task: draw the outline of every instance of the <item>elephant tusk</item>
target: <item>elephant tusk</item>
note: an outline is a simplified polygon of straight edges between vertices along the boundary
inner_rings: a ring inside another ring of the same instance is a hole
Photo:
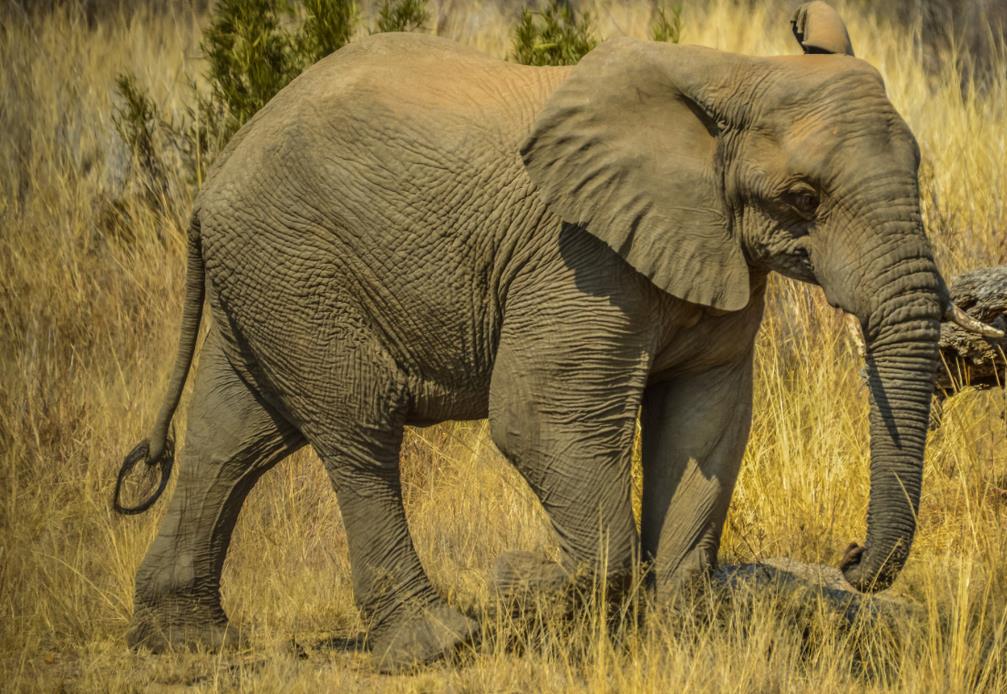
[[[972,317],[952,302],[949,302],[944,316],[944,320],[948,320],[953,322],[961,328],[967,331],[979,334],[988,338],[1005,338],[1005,332]]]

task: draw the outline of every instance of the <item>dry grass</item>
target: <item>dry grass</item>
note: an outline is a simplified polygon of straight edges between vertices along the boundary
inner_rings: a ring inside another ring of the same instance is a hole
[[[198,16],[146,14],[102,20],[90,31],[72,11],[29,24],[8,5],[0,30],[0,395],[0,686],[14,690],[127,690],[179,686],[212,689],[323,691],[346,689],[497,691],[840,691],[844,690],[1007,691],[1007,431],[1004,395],[970,393],[953,400],[929,445],[918,544],[893,592],[924,606],[887,629],[837,630],[823,610],[801,624],[792,610],[771,595],[713,610],[698,604],[683,614],[612,638],[591,611],[572,627],[551,623],[511,648],[490,637],[465,668],[438,666],[411,677],[378,678],[360,654],[331,652],[298,661],[284,647],[291,637],[351,636],[360,626],[352,605],[344,534],[329,483],[312,452],[302,452],[265,477],[245,507],[225,569],[223,602],[234,620],[250,627],[257,648],[244,656],[135,657],[124,646],[134,573],[165,505],[136,520],[112,516],[108,499],[119,460],[149,426],[161,395],[179,322],[183,272],[180,218],[187,216],[191,190],[174,181],[170,215],[146,212],[125,180],[129,160],[110,123],[113,77],[126,66],[135,69],[169,111],[188,98],[182,75],[198,69]],[[721,556],[744,561],[778,555],[832,563],[848,541],[862,538],[868,484],[866,407],[856,362],[836,316],[816,290],[777,280],[759,344],[755,421]],[[928,224],[942,267],[949,276],[968,267],[1007,262],[1007,59],[990,91],[962,98],[950,55],[935,80],[924,75],[909,34],[847,13],[857,52],[883,71],[892,98],[920,139],[926,162],[923,181]],[[436,583],[460,604],[477,605],[487,598],[486,578],[494,558],[506,548],[554,550],[542,513],[523,484],[489,444],[483,424],[450,424],[410,434],[404,456],[408,511],[418,547]],[[684,41],[755,54],[793,52],[783,10],[739,9],[729,0],[686,11]],[[454,5],[443,32],[498,55],[508,52],[507,20],[494,9],[468,1]],[[645,35],[649,7],[643,2],[596,8],[602,35]]]

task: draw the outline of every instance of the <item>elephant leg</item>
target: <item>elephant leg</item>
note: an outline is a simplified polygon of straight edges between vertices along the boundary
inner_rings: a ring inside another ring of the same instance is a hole
[[[575,598],[604,584],[609,599],[619,599],[629,584],[638,551],[638,536],[632,513],[631,494],[631,455],[638,405],[646,377],[646,356],[600,352],[571,357],[562,346],[542,344],[527,333],[512,342],[505,334],[497,353],[490,393],[490,426],[494,443],[525,478],[542,503],[559,538],[563,557],[558,563],[523,552],[506,554],[497,561],[496,582],[498,591],[510,600],[524,595],[565,593]],[[583,342],[582,336],[572,331],[568,339]]]
[[[309,427],[307,434],[325,464],[336,492],[347,536],[355,600],[368,626],[367,640],[382,672],[394,672],[435,661],[474,639],[478,632],[478,624],[447,604],[431,584],[413,545],[403,505],[400,480],[399,456],[408,401],[401,379],[391,366],[384,375],[373,363],[359,363],[346,370],[347,380],[356,384],[331,404],[333,417],[317,427]]]
[[[715,566],[723,526],[749,432],[751,415],[752,364],[750,354],[744,362],[650,386],[644,394],[642,418],[643,501],[641,531],[644,558],[651,565],[655,590],[659,599],[705,575]]]
[[[220,575],[229,541],[244,499],[263,473],[305,443],[302,435],[249,388],[228,362],[222,350],[217,327],[211,328],[202,350],[189,411],[186,436],[177,485],[156,537],[142,562],[136,578],[134,613],[128,639],[130,647],[144,646],[158,653],[168,648],[216,648],[237,643],[237,633],[229,626],[220,602]]]

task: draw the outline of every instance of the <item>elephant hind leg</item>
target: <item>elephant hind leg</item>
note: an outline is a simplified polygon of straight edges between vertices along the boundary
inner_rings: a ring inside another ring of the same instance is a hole
[[[158,653],[169,648],[217,648],[237,641],[236,631],[229,627],[219,599],[220,574],[230,538],[244,499],[264,472],[305,443],[300,433],[247,386],[225,358],[216,326],[212,328],[202,349],[188,417],[187,430],[178,483],[157,535],[137,573],[133,621],[127,639],[132,648],[143,646]]]
[[[346,385],[353,383],[329,404],[326,420],[306,426],[306,434],[324,463],[336,491],[349,546],[354,598],[368,626],[367,640],[381,670],[393,672],[432,662],[474,639],[479,625],[446,603],[431,584],[417,554],[406,519],[399,473],[399,454],[409,399],[393,366],[382,369],[374,361],[352,356],[345,362]]]

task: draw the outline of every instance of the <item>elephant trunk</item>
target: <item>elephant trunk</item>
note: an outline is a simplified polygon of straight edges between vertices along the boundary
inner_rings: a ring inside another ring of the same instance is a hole
[[[883,590],[890,586],[906,561],[914,537],[921,490],[923,460],[933,387],[932,378],[938,357],[937,348],[943,303],[941,281],[920,228],[913,229],[912,237],[920,242],[903,243],[897,258],[885,252],[881,270],[869,273],[875,281],[866,281],[860,320],[865,333],[867,377],[870,402],[870,495],[867,518],[867,536],[863,547],[850,546],[841,566],[848,583],[862,592]]]

